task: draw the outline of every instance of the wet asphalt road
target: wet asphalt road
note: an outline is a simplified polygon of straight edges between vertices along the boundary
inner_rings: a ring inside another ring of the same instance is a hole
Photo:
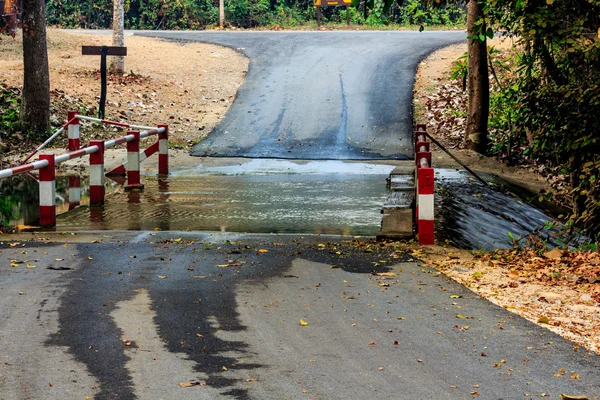
[[[5,241],[0,246],[0,399],[129,399],[469,399],[477,392],[480,399],[514,399],[547,397],[556,400],[561,393],[592,396],[600,394],[600,358],[488,302],[432,270],[422,267],[407,253],[362,239],[336,237],[170,233],[103,232],[90,236],[49,234],[38,242]],[[553,376],[564,370],[562,379]],[[574,372],[580,379],[567,378]],[[309,324],[301,327],[300,318]]]
[[[461,31],[426,32],[359,32],[355,31],[315,32],[138,32],[141,35],[218,44],[238,49],[250,58],[250,68],[233,104],[221,123],[208,138],[194,147],[191,154],[199,156],[237,156],[259,158],[332,159],[413,159],[412,126],[412,91],[418,62],[435,49],[465,40],[465,33]]]

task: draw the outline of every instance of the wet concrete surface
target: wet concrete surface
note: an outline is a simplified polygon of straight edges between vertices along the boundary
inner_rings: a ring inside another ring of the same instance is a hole
[[[413,159],[412,94],[417,65],[426,56],[438,48],[463,41],[466,33],[460,31],[428,32],[411,32],[387,31],[383,32],[349,31],[325,32],[171,32],[135,32],[140,35],[187,41],[195,41],[223,45],[239,50],[250,58],[250,68],[234,102],[222,122],[208,137],[193,148],[192,155],[222,157],[240,156],[256,158],[336,159]]]
[[[600,394],[600,358],[488,302],[431,269],[421,267],[410,255],[368,240],[330,236],[204,234],[176,232],[103,232],[74,235],[49,234],[43,241],[21,242],[13,239],[0,243],[0,392],[5,399],[51,398],[142,399],[162,394],[172,399],[205,398],[263,399],[338,398],[454,399],[471,397],[475,391],[484,399],[538,398],[543,392],[555,399],[562,393],[590,396]],[[580,375],[578,380],[553,376],[561,369]],[[301,327],[300,318],[309,324]]]

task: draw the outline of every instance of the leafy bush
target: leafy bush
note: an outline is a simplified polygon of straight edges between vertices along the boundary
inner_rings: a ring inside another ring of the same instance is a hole
[[[218,24],[218,0],[125,0],[125,26],[129,29],[202,29]],[[225,19],[231,26],[245,28],[276,25],[293,27],[315,20],[315,11],[312,0],[225,0]],[[384,12],[383,0],[370,0],[365,20],[364,4],[357,0],[357,7],[350,7],[350,19],[353,24],[366,24],[375,26],[389,23],[418,24],[430,25],[435,24],[455,25],[465,23],[465,13],[457,3],[430,7],[418,0],[410,0],[401,6],[396,3],[388,12]],[[71,28],[107,29],[111,27],[112,17],[112,1],[106,0],[93,1],[85,0],[66,1],[62,0],[47,0],[47,24]],[[346,18],[346,11],[344,7],[322,7],[324,22],[344,22]]]
[[[428,3],[418,0],[407,0],[402,7],[398,8],[398,14],[399,22],[406,25],[449,25],[464,24],[466,17],[466,11],[456,3],[448,3],[444,5],[433,7]]]
[[[20,122],[19,114],[20,110],[21,97],[19,91],[14,88],[10,88],[1,83],[0,84],[0,139],[8,135],[15,135],[19,128]]]
[[[0,198],[0,227],[3,227],[8,225],[13,216],[12,208],[8,204],[5,199]]]
[[[515,59],[514,75],[510,77],[508,84],[492,99],[492,118],[500,132],[517,142],[517,146],[508,146],[525,156],[569,174],[570,194],[573,211],[572,221],[589,235],[597,237],[600,233],[600,186],[596,183],[600,173],[600,117],[600,38],[597,31],[600,24],[600,3],[596,0],[566,0],[559,2],[548,0],[534,0],[527,3],[520,0],[499,0],[489,4],[486,13],[496,22],[496,27],[514,32],[521,50],[520,56]]]

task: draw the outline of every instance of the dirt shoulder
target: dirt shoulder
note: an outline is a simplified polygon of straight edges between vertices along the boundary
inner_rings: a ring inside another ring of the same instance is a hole
[[[172,165],[193,165],[193,158],[186,155],[189,147],[202,139],[214,128],[230,107],[248,69],[248,59],[232,49],[200,43],[178,43],[144,37],[128,36],[125,40],[128,52],[125,62],[126,74],[121,78],[109,77],[107,90],[106,119],[147,126],[169,124]],[[81,45],[111,45],[111,36],[80,34],[75,31],[67,31],[48,29],[49,64],[53,113],[56,125],[64,123],[68,109],[75,109],[86,115],[95,116],[100,92],[99,56],[81,56]],[[9,86],[22,87],[23,72],[22,53],[22,38],[18,36],[14,39],[4,36],[0,41],[0,81]],[[82,123],[81,137],[84,144],[91,139],[107,139],[121,136],[124,130]],[[117,165],[124,160],[125,153],[123,149],[109,151],[107,155],[107,167]],[[19,160],[20,155],[30,152],[31,148],[15,149],[4,164]],[[56,153],[65,148],[65,137],[51,145]]]

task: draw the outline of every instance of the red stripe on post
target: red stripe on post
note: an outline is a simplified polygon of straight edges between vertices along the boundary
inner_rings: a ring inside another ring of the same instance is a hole
[[[95,186],[90,186],[89,190],[90,198],[90,205],[95,206],[100,206],[104,204],[104,200],[105,190],[104,186],[94,185]]]
[[[104,141],[98,140],[90,140],[90,146],[98,146],[98,151],[90,154],[90,205],[95,206],[100,206],[104,204],[105,193],[104,180]]]
[[[134,140],[127,142],[127,152],[139,152],[139,148],[140,132],[138,131],[129,131],[128,130],[127,135],[132,135],[134,136]]]
[[[140,171],[138,170],[131,170],[127,172],[128,184],[127,186],[139,186],[140,184]]]
[[[69,184],[69,188],[79,188],[80,186],[81,178],[78,176],[69,176],[68,180]]]
[[[78,138],[74,138],[76,139],[68,139],[68,150],[75,150],[80,148],[80,139]]]
[[[40,206],[40,227],[56,227],[56,206]]]
[[[54,201],[55,193],[55,187],[54,185],[56,173],[55,168],[55,156],[51,154],[41,154],[38,160],[46,160],[48,163],[48,167],[40,168],[39,172],[40,200],[40,226],[45,227],[56,227],[56,209]]]
[[[127,151],[128,155],[127,168],[127,184],[125,187],[125,191],[138,190],[143,190],[143,186],[140,182],[139,148],[140,132],[138,131],[129,131],[127,135],[133,135],[134,139],[127,143]]]
[[[54,181],[56,176],[55,169],[55,156],[50,154],[43,154],[39,156],[39,160],[48,160],[48,166],[44,168],[40,168],[39,177],[39,182],[45,182]]]
[[[420,168],[417,170],[418,176],[418,195],[430,195],[434,194],[434,168]]]
[[[434,245],[434,220],[418,220],[418,245]]]
[[[67,117],[68,122],[67,125],[79,125],[79,119],[76,118],[77,112],[78,111],[68,111],[68,119]],[[73,122],[70,122],[71,121]]]

